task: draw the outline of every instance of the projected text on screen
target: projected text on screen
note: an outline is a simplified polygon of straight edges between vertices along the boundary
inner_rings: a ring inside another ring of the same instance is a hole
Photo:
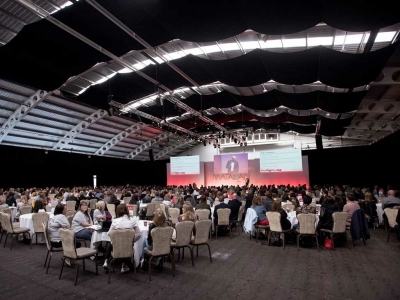
[[[170,168],[170,174],[173,175],[180,175],[195,174],[199,174],[200,172],[200,167],[199,156],[197,155],[195,156],[189,156],[171,157],[170,160],[171,161]]]
[[[298,171],[302,171],[302,164],[301,149],[287,148],[289,149],[282,149],[263,151],[260,152],[260,172],[281,172]]]

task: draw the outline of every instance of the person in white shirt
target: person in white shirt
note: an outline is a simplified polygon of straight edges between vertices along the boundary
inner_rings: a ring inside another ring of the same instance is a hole
[[[100,201],[96,203],[95,208],[93,215],[93,222],[95,225],[99,225],[99,223],[104,221],[106,220],[105,207],[105,203],[104,201]]]
[[[171,196],[168,194],[167,193],[164,197],[164,199],[163,204],[169,207],[170,208],[174,207],[173,206],[172,202],[171,201]]]
[[[108,235],[111,231],[119,229],[134,229],[135,233],[134,238],[132,242],[132,247],[135,242],[140,239],[141,235],[140,229],[139,229],[136,218],[130,218],[128,209],[125,204],[119,204],[116,209],[116,217],[113,221],[108,232]],[[107,246],[105,256],[105,261],[103,266],[107,273],[108,271],[108,262],[112,259],[111,254],[113,247],[110,242]],[[124,262],[121,269],[121,274],[130,271],[129,267],[125,267]]]

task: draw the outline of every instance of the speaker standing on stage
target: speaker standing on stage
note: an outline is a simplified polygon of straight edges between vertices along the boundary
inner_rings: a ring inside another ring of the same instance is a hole
[[[248,186],[249,184],[249,179],[246,175],[245,181],[245,185]]]
[[[227,173],[238,173],[239,171],[239,163],[236,159],[236,156],[232,156],[232,159],[228,161],[226,165]]]

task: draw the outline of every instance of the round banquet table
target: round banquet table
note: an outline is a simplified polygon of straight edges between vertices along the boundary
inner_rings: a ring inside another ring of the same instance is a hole
[[[142,255],[143,242],[146,237],[147,239],[148,233],[149,221],[143,220],[138,220],[137,223],[138,221],[139,228],[141,232],[141,236],[139,240],[134,243],[134,257],[136,265],[137,266],[139,265],[140,259]],[[104,241],[110,242],[111,241],[109,235],[108,237],[108,232],[103,232],[100,230],[94,230],[92,235],[91,244],[90,243],[91,248],[96,248],[99,242]],[[144,226],[144,222],[147,222],[147,226]]]
[[[31,238],[35,232],[34,230],[32,216],[35,213],[28,213],[30,214],[25,214],[20,216],[19,218],[20,222],[20,227],[30,228],[30,232]],[[49,212],[46,213],[50,215],[50,217],[54,216]],[[40,241],[41,237],[40,235],[38,241],[42,242]]]

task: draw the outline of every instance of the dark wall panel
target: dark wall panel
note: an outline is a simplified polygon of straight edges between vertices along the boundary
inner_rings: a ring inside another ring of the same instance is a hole
[[[93,185],[93,175],[97,175],[98,185],[149,184],[166,185],[166,164],[169,160],[159,161],[152,163],[148,162],[93,156],[89,159],[87,155],[50,151],[46,155],[44,150],[33,149],[4,146],[0,146],[0,155],[2,163],[0,186],[4,188],[11,187],[30,187],[35,186],[39,187],[54,186],[72,186]]]

